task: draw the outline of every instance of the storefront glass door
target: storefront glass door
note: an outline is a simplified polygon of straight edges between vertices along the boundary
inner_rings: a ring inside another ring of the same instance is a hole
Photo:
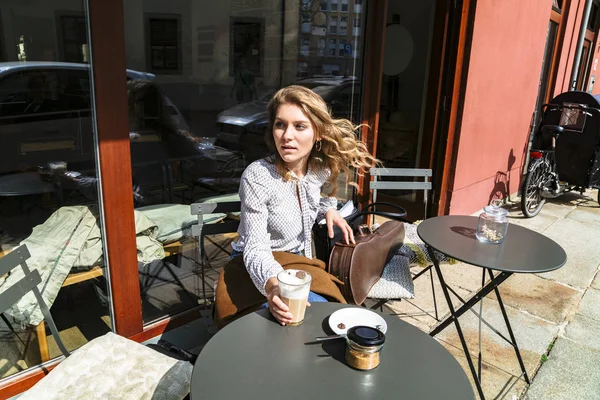
[[[383,57],[383,70],[377,145],[377,156],[386,168],[428,168],[429,160],[422,159],[423,143],[431,143],[424,138],[433,135],[430,129],[425,129],[425,118],[431,118],[431,113],[427,112],[427,92],[432,51],[440,51],[432,48],[434,37],[434,23],[436,8],[436,0],[411,1],[407,0],[388,0],[385,47]],[[423,214],[422,196],[412,191],[389,191],[383,190],[378,192],[378,200],[395,202],[410,208],[409,213],[412,219],[417,219]]]

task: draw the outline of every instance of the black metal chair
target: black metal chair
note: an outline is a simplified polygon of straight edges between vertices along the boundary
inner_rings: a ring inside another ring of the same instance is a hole
[[[192,226],[192,236],[198,237],[198,261],[200,265],[202,285],[202,292],[204,304],[207,305],[205,274],[205,267],[212,267],[206,251],[204,239],[208,236],[236,232],[240,223],[239,218],[231,217],[231,213],[238,212],[241,210],[241,201],[228,201],[226,202],[215,202],[195,203],[191,204],[191,214],[198,216],[198,224]],[[229,216],[223,221],[216,223],[205,223],[204,215],[214,213],[228,213]],[[221,250],[229,254],[229,252],[218,244],[213,242]]]

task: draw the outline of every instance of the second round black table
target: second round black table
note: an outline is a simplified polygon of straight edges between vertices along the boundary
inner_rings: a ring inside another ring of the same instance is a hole
[[[327,321],[329,316],[335,311],[350,306],[337,303],[315,303],[307,309],[304,322],[298,327],[281,327],[271,316],[268,310],[262,310],[245,316],[231,323],[216,334],[207,344],[201,352],[194,367],[191,384],[191,400],[208,399],[323,399],[327,400],[342,399],[473,399],[475,394],[462,368],[453,356],[437,341],[415,327],[394,317],[382,315],[387,324],[386,342],[381,354],[381,364],[375,369],[368,371],[359,371],[347,366],[344,359],[345,351],[345,339],[340,339],[314,343],[315,337],[331,334]]]
[[[495,292],[510,338],[501,337],[513,346],[526,383],[530,382],[499,291],[497,287],[514,273],[540,273],[555,270],[563,266],[567,259],[565,251],[554,241],[537,232],[510,223],[504,241],[500,244],[483,243],[476,239],[475,234],[478,218],[473,216],[440,216],[425,220],[417,226],[417,233],[426,245],[435,268],[451,314],[429,333],[433,337],[454,322],[480,397],[485,398],[481,385],[481,357],[479,357],[479,374],[475,369],[458,319],[493,290]],[[466,302],[446,284],[437,258],[433,249],[455,259],[475,266],[483,268],[483,279],[487,271],[490,279],[487,283],[482,282],[482,287]],[[450,297],[451,290],[464,304],[455,310]],[[493,271],[499,271],[495,276]],[[481,315],[477,315],[482,321]]]

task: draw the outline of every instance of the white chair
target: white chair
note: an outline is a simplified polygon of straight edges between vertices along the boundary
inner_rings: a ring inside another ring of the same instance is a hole
[[[407,222],[405,240],[404,244],[398,252],[385,267],[381,278],[373,287],[369,293],[368,298],[376,302],[371,308],[382,308],[389,300],[414,299],[414,280],[429,270],[431,277],[431,284],[434,303],[435,318],[439,319],[433,281],[433,267],[425,246],[416,233],[416,225]],[[432,169],[370,168],[371,177],[370,188],[373,192],[373,202],[377,202],[377,190],[423,190],[424,220],[427,216],[428,192],[432,187],[430,180],[432,173]],[[415,264],[425,268],[412,276],[410,269]],[[402,180],[383,180],[382,177],[406,178]]]
[[[429,180],[432,176],[432,169],[415,169],[393,168],[370,168],[370,174],[372,178],[370,185],[373,195],[373,203],[377,202],[377,190],[423,190],[424,215],[423,219],[427,218],[428,190],[431,190],[432,186]],[[389,181],[377,179],[384,176],[391,177],[401,177],[422,178],[422,181],[408,180],[397,180]]]
[[[26,246],[22,245],[0,259],[0,276],[10,273],[22,274],[23,278],[0,293],[0,312],[4,312],[20,299],[31,292],[39,305],[46,321],[60,349],[66,358],[45,377],[26,392],[19,396],[19,400],[57,399],[155,399],[159,398],[182,399],[189,393],[193,364],[169,357],[133,341],[112,333],[94,339],[70,354],[62,342],[48,308],[37,286],[42,281],[37,270],[30,270],[26,262],[30,255]]]

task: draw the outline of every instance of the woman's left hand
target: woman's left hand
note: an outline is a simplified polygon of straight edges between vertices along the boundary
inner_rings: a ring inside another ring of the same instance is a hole
[[[328,230],[328,236],[333,239],[334,235],[334,226],[338,226],[341,230],[344,236],[344,241],[348,244],[355,244],[354,234],[352,229],[345,219],[340,215],[338,211],[334,209],[331,209],[326,212],[325,217]]]

